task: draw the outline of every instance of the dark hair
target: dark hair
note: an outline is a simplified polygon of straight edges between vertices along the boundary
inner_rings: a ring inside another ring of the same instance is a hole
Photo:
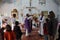
[[[14,19],[16,16],[16,14],[13,14]]]
[[[7,21],[7,19],[4,20]]]
[[[44,12],[42,10],[41,15],[44,16]]]
[[[31,15],[27,14],[25,15],[28,17]]]
[[[4,30],[6,28],[1,28],[1,30]]]
[[[19,22],[17,21],[15,21],[15,25],[19,25]]]
[[[50,18],[50,15],[48,15],[48,18]]]
[[[11,31],[11,26],[10,25],[6,25],[6,31]]]
[[[55,18],[55,15],[53,11],[50,11],[49,14],[50,14],[50,18]]]
[[[49,21],[46,17],[46,22],[48,22]]]

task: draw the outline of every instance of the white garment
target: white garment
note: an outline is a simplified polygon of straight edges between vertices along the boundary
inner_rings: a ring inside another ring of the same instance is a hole
[[[36,28],[38,26],[34,26],[34,24],[37,25],[37,24],[33,19],[32,24],[32,28]]]
[[[13,31],[15,25],[13,23],[11,26],[11,27]]]
[[[16,18],[12,18],[11,21],[13,24],[16,20]]]
[[[26,30],[26,36],[28,36],[29,35],[28,30],[27,28]]]
[[[43,24],[45,23],[45,19],[44,15],[41,21],[40,18],[41,20],[41,15],[39,18],[40,25],[39,34],[44,35]]]

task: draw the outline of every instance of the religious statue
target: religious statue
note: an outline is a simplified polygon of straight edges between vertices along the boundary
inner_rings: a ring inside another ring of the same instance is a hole
[[[19,20],[18,19],[18,13],[17,9],[13,9],[11,12],[11,19],[12,31],[14,29],[14,25],[15,21]]]
[[[18,17],[18,13],[17,9],[13,9],[13,11],[11,11],[11,13],[12,17],[17,19]]]

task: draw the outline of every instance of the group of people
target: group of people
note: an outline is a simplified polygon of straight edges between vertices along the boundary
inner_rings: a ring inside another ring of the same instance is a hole
[[[54,40],[55,38],[55,37],[57,29],[58,20],[55,18],[55,15],[53,11],[50,11],[48,17],[49,18],[45,18],[44,13],[42,11],[39,17],[38,19],[37,17],[39,24],[39,28],[38,32],[39,36],[44,37],[45,40],[49,40],[47,39]],[[31,25],[32,21],[33,17],[32,19],[29,14],[25,15],[27,16],[25,19],[25,26],[26,32],[26,36],[30,35],[32,30],[32,23]]]
[[[39,20],[41,21],[39,21],[40,23],[40,29],[39,34],[40,36],[44,36],[45,40],[51,39],[49,40],[55,40],[57,30],[57,26],[58,22],[57,18],[55,18],[55,15],[53,11],[50,11],[48,16],[49,17],[45,19],[44,16],[43,11],[42,13]]]
[[[19,23],[18,21],[15,21],[14,27],[13,31],[11,25],[7,24],[6,24],[4,28],[3,26],[0,30],[0,40],[21,40],[22,33],[20,28]],[[4,21],[3,23],[5,23]],[[5,31],[4,32],[4,30],[5,30]]]
[[[50,11],[48,17],[49,18],[45,18],[44,13],[42,11],[41,13],[38,19],[37,17],[35,20],[39,20],[37,21],[39,26],[38,25],[39,29],[38,31],[37,31],[39,36],[44,37],[44,40],[50,40],[48,39],[53,40],[54,40],[56,34],[58,21],[57,20],[55,17],[55,15],[53,11]],[[6,21],[7,21],[6,19],[4,23],[3,21],[4,26],[3,24],[4,28],[3,26],[0,30],[0,35],[2,35],[0,38],[3,40],[21,40],[21,37],[23,33],[21,31],[19,24],[19,22],[17,21],[14,22],[14,26],[13,31],[11,25],[7,24]],[[32,15],[26,14],[26,17],[24,21],[25,34],[26,36],[30,36],[31,35],[32,27],[33,18]],[[4,33],[4,31],[5,31],[5,32]]]

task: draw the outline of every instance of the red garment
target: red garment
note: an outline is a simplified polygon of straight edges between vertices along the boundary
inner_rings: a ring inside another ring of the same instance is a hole
[[[48,33],[48,28],[47,30],[48,27],[46,22],[44,25],[44,34],[47,35]]]
[[[11,31],[11,32],[6,31],[4,34],[4,39],[9,40],[15,40],[16,37],[15,36],[14,32]]]

